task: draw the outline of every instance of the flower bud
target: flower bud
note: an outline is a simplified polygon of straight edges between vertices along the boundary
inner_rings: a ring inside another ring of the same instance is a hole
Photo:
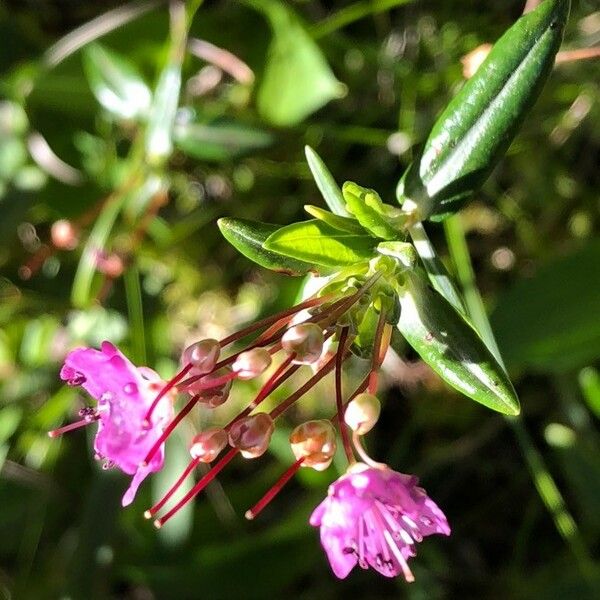
[[[69,220],[61,219],[54,222],[51,227],[51,238],[52,242],[56,248],[64,250],[72,250],[76,248],[79,242],[79,234],[77,229]]]
[[[352,430],[360,435],[364,435],[371,430],[378,420],[381,408],[379,399],[372,394],[366,393],[361,393],[348,403],[344,415],[344,419],[346,423]]]
[[[233,447],[239,449],[242,455],[246,458],[255,458],[261,456],[266,451],[274,429],[273,419],[266,413],[257,413],[257,414],[243,418],[235,422],[231,427],[229,431],[229,444]]]
[[[265,372],[272,362],[271,356],[267,350],[263,348],[255,348],[242,353],[237,357],[232,366],[234,372],[236,372],[239,379],[246,380],[254,378]]]
[[[287,353],[294,355],[293,364],[312,364],[319,360],[323,350],[324,337],[322,329],[314,323],[304,323],[290,327],[283,335],[281,341],[283,350]]]
[[[219,385],[212,387],[208,387],[212,381],[225,378],[232,373],[231,367],[226,366],[213,373],[208,374],[201,379],[191,384],[186,391],[192,395],[199,395],[199,402],[210,408],[215,408],[223,404],[228,398],[233,382],[231,378]],[[195,371],[193,367],[190,372],[191,377],[201,374]]]
[[[209,463],[213,461],[223,449],[226,446],[228,437],[226,430],[219,428],[210,428],[199,433],[193,438],[190,450],[190,454],[192,458],[197,459],[201,462],[205,463]]]
[[[181,359],[183,365],[191,364],[194,368],[194,372],[196,375],[208,373],[212,371],[220,355],[220,345],[217,340],[209,338],[193,343],[184,350]]]
[[[296,427],[292,432],[289,439],[292,451],[297,459],[304,458],[302,465],[304,467],[310,467],[318,471],[322,471],[329,467],[332,461],[337,447],[335,430],[330,421],[324,420],[313,420],[304,423]]]

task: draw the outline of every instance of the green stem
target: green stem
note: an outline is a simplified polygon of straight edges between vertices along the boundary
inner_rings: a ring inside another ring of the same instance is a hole
[[[131,265],[126,268],[124,275],[124,279],[126,298],[129,320],[129,327],[132,344],[132,349],[133,359],[136,364],[142,365],[146,365],[145,336],[142,297],[139,279],[139,272],[136,265]]]
[[[392,8],[413,2],[411,0],[361,0],[341,9],[313,26],[310,31],[312,35],[315,39],[321,38],[365,17],[383,12]]]
[[[550,514],[557,530],[569,547],[585,575],[589,575],[593,567],[589,551],[557,485],[547,467],[541,454],[534,444],[523,420],[519,417],[504,417],[512,429],[526,462],[539,495]],[[457,215],[445,220],[445,232],[450,254],[454,263],[459,281],[463,289],[468,312],[482,338],[502,366],[503,362],[488,319],[482,298],[478,289],[462,223]]]

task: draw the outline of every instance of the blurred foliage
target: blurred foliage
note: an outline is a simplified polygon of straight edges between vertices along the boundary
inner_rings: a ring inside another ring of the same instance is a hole
[[[304,144],[315,147],[339,182],[350,179],[378,190],[392,204],[396,182],[428,134],[435,118],[462,84],[461,58],[484,42],[495,41],[522,11],[524,2],[457,1],[292,2],[215,0],[202,5],[191,23],[186,51],[186,16],[161,2],[6,2],[0,9],[0,95],[0,598],[229,598],[234,597],[361,598],[594,598],[599,596],[600,410],[600,293],[598,289],[600,120],[599,60],[559,64],[507,156],[461,216],[478,278],[502,350],[518,390],[526,424],[560,486],[585,543],[584,556],[574,556],[558,534],[540,498],[504,421],[449,390],[410,353],[389,363],[382,421],[370,441],[375,455],[401,471],[416,473],[448,516],[454,532],[450,539],[427,539],[414,563],[416,584],[358,572],[342,583],[333,578],[307,519],[334,474],[301,472],[255,523],[241,517],[292,459],[284,437],[257,463],[235,462],[201,499],[158,534],[141,513],[177,475],[191,431],[182,428],[163,476],[146,485],[131,509],[119,509],[125,477],[97,469],[84,432],[51,441],[45,432],[76,414],[80,401],[73,390],[61,386],[57,375],[64,353],[77,344],[98,345],[103,338],[121,344],[127,354],[169,376],[184,345],[202,335],[219,336],[266,312],[291,305],[303,281],[263,271],[232,249],[215,226],[217,217],[228,216],[286,224],[300,217],[304,203],[324,206],[304,158]],[[595,0],[575,0],[564,48],[589,47],[600,43],[600,14]],[[298,408],[299,415],[326,412],[331,396],[321,385]],[[243,401],[241,393],[217,414],[224,419]],[[437,248],[444,248],[442,227],[430,229]]]

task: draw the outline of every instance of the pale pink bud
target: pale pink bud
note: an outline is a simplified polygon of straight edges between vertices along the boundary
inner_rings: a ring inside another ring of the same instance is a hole
[[[255,458],[261,456],[267,450],[274,428],[273,419],[266,413],[258,413],[238,420],[232,425],[229,431],[229,444],[233,447],[239,449],[242,455],[246,458]]]
[[[361,393],[348,403],[344,415],[344,419],[346,423],[352,430],[360,435],[364,435],[371,430],[378,420],[381,408],[380,402],[377,397],[372,394],[366,393]]]
[[[201,379],[191,384],[186,390],[191,395],[199,395],[199,402],[211,408],[215,408],[221,405],[228,399],[233,381],[229,376],[232,372],[231,367],[226,366],[213,373],[208,374]],[[193,376],[199,375],[193,367],[189,374]],[[217,383],[214,387],[208,387],[212,382]],[[222,383],[217,382],[222,381]]]
[[[319,360],[323,351],[324,338],[322,329],[314,323],[304,323],[290,327],[283,335],[281,341],[283,350],[287,353],[294,355],[293,364],[312,364]]]
[[[122,273],[124,269],[124,265],[120,256],[114,253],[108,254],[103,251],[98,251],[96,254],[95,261],[96,267],[98,271],[113,279],[119,277]]]
[[[76,248],[79,242],[79,234],[77,228],[68,220],[62,219],[54,222],[51,227],[51,238],[53,245],[57,248],[65,250],[72,250]]]
[[[191,458],[197,459],[201,462],[206,463],[212,462],[219,454],[227,444],[228,437],[226,430],[219,428],[210,428],[201,432],[194,437],[190,449]]]
[[[271,356],[267,350],[263,348],[255,348],[240,354],[233,363],[232,368],[236,372],[239,379],[246,380],[254,378],[260,375],[266,371],[272,362]]]
[[[211,372],[215,366],[220,354],[220,345],[217,340],[208,338],[201,340],[192,344],[185,349],[182,354],[181,360],[184,365],[190,364],[193,365],[195,375],[202,374]]]
[[[332,461],[337,447],[335,430],[330,421],[324,420],[313,420],[304,423],[296,427],[292,432],[289,439],[292,451],[297,459],[303,458],[302,467],[310,467],[318,471],[322,471],[329,467]]]

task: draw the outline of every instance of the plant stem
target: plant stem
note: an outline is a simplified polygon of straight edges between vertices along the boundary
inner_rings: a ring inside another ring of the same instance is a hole
[[[311,29],[312,36],[316,39],[325,36],[338,30],[356,21],[371,15],[377,14],[398,6],[410,3],[413,0],[360,0],[349,5],[332,14],[331,16],[314,25]]]
[[[557,485],[547,467],[543,457],[535,445],[521,417],[505,417],[515,436],[541,500],[550,514],[557,530],[569,547],[583,574],[589,575],[593,567],[589,551]],[[504,365],[488,319],[482,298],[476,284],[475,276],[460,216],[456,215],[447,219],[444,224],[447,243],[464,295],[468,312],[483,340],[502,366]]]

